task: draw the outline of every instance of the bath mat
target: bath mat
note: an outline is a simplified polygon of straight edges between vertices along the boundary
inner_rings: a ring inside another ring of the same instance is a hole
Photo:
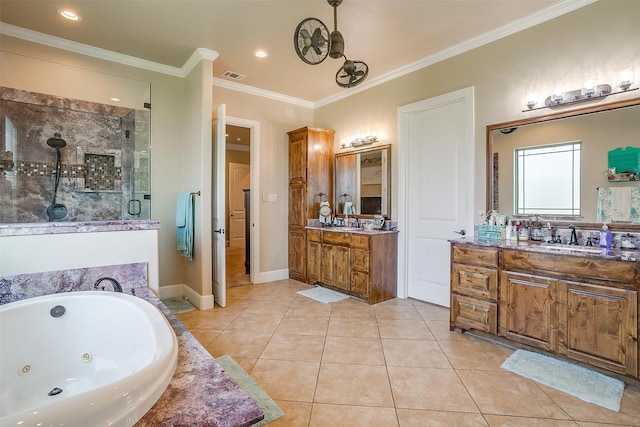
[[[240,386],[262,410],[264,413],[264,419],[251,427],[263,426],[285,415],[283,412],[273,400],[268,395],[243,369],[231,356],[224,355],[215,359],[230,377],[234,379]]]
[[[625,384],[621,381],[571,363],[533,352],[517,349],[500,367],[577,397],[583,400],[614,411],[619,411]]]
[[[349,298],[349,296],[342,293],[318,286],[310,289],[308,289],[296,292],[301,295],[323,303],[331,303],[343,300]]]
[[[192,311],[196,309],[186,298],[180,297],[174,297],[170,298],[160,299],[165,305],[173,314],[184,313]]]

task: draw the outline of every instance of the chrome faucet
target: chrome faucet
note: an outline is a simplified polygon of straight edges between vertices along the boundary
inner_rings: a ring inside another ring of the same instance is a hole
[[[122,293],[123,291],[121,286],[119,282],[115,279],[111,277],[101,277],[93,284],[93,288],[97,290],[99,285],[102,281],[106,280],[110,281],[112,284],[114,292],[117,292]],[[106,290],[104,286],[102,286],[102,290]]]

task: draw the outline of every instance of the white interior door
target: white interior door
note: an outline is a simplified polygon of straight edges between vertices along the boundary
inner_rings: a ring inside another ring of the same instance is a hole
[[[214,141],[213,159],[214,171],[213,176],[214,178],[213,189],[214,187],[212,227],[213,233],[212,239],[213,243],[213,289],[214,299],[217,304],[222,307],[226,307],[226,270],[225,261],[226,255],[225,250],[226,246],[225,237],[225,221],[226,215],[225,202],[226,186],[225,157],[226,143],[225,139],[226,123],[226,104],[221,104],[217,110],[217,117]]]
[[[246,216],[244,202],[244,189],[250,188],[250,166],[247,164],[229,163],[228,169],[229,195],[229,214],[230,218],[229,231],[229,245],[232,247],[245,246],[245,220]]]
[[[407,290],[406,296],[448,307],[450,303],[450,244],[447,240],[460,237],[457,233],[463,230],[473,236],[473,185],[474,163],[473,122],[473,88],[468,88],[400,108],[400,130],[402,137],[401,147],[403,163],[400,168],[404,175],[403,188],[399,191],[404,193],[404,211],[402,216],[404,224],[400,229],[405,238],[401,245],[405,254],[399,258],[407,264],[403,266]]]

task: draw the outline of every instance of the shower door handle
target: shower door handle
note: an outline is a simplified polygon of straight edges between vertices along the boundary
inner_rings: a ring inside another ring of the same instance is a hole
[[[131,199],[133,200],[129,200],[128,207],[128,211],[129,215],[136,216],[140,216],[141,212],[141,204],[140,200],[136,199]]]

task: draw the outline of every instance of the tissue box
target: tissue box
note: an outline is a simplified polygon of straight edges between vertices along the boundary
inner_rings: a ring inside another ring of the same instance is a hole
[[[608,169],[615,168],[615,174],[621,174],[633,170],[637,171],[640,170],[640,148],[627,147],[625,148],[617,148],[608,152]]]
[[[505,238],[506,226],[494,226],[485,224],[481,224],[483,225],[478,226],[478,238],[486,240],[502,240]]]

